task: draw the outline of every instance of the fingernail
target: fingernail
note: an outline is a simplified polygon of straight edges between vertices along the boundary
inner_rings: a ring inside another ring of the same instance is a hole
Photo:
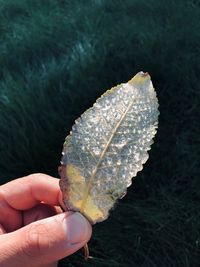
[[[84,216],[79,213],[80,212],[76,212],[71,215],[67,217],[63,220],[63,226],[64,226],[67,237],[67,242],[71,244],[72,245],[85,241],[89,238],[89,223]]]

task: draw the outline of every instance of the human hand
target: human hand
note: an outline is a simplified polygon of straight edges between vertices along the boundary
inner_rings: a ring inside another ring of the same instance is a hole
[[[60,205],[61,199],[61,194],[59,186],[59,180],[44,174],[34,174],[14,180],[4,185],[0,186],[0,267],[17,267],[21,266],[36,267],[56,267],[58,260],[73,253],[82,247],[87,243],[91,235],[91,227],[87,220],[78,212],[69,212],[61,213]]]

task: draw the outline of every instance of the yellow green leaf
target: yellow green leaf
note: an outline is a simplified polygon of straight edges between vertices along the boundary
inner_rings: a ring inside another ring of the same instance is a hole
[[[60,184],[63,195],[63,199],[66,209],[79,211],[87,217],[91,223],[95,223],[105,220],[108,216],[110,211],[117,199],[124,196],[128,187],[132,182],[132,177],[136,176],[137,172],[142,170],[144,164],[148,158],[148,151],[155,135],[158,123],[158,103],[155,91],[148,73],[138,72],[129,82],[120,84],[103,94],[90,109],[83,113],[81,117],[77,119],[70,134],[66,138],[63,149],[61,180]]]

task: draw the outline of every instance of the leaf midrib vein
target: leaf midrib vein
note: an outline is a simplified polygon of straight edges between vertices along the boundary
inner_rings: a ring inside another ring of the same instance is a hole
[[[121,124],[129,110],[132,104],[132,101],[130,102],[125,112],[122,114],[120,119],[116,125],[113,131],[104,148],[101,154],[96,166],[89,179],[89,181],[86,189],[83,195],[83,200],[81,205],[80,212],[82,212],[84,211],[84,207],[89,193],[92,186],[92,183],[94,179],[100,165],[101,164],[106,152],[109,147],[112,140]]]

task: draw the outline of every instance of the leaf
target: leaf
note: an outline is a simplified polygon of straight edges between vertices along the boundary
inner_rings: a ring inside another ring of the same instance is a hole
[[[92,107],[82,114],[80,118],[76,120],[71,132],[66,138],[63,149],[60,186],[63,193],[63,199],[66,209],[71,210],[79,211],[87,217],[93,224],[104,220],[109,216],[109,211],[113,206],[117,199],[122,197],[126,194],[127,187],[131,185],[132,177],[136,176],[137,172],[142,170],[144,164],[148,158],[148,151],[155,135],[158,122],[158,104],[155,92],[150,77],[148,73],[140,72],[127,83],[123,83],[109,90],[100,97]]]

